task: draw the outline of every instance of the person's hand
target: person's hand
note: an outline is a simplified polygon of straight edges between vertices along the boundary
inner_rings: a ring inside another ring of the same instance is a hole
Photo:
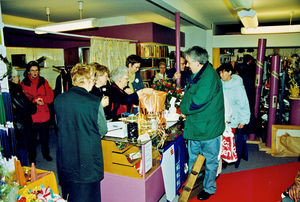
[[[107,96],[103,96],[102,100],[101,101],[102,106],[103,108],[109,105],[109,97]]]
[[[295,184],[294,184],[290,187],[289,192],[289,196],[292,200],[297,201],[299,200],[299,195],[300,187],[299,187]]]
[[[180,72],[176,72],[173,77],[173,80],[175,80],[181,77],[181,73]]]
[[[239,124],[238,127],[240,129],[244,128],[244,124]]]
[[[134,93],[134,91],[132,89],[128,88],[124,89],[124,91],[129,95]]]
[[[44,105],[44,101],[43,98],[38,98],[34,100],[36,101],[35,102],[39,105]]]

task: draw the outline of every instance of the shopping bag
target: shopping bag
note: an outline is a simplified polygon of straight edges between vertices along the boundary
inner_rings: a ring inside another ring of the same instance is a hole
[[[237,161],[237,155],[235,142],[234,137],[234,135],[230,127],[227,126],[223,134],[223,137],[221,147],[221,158],[228,163],[231,163]]]

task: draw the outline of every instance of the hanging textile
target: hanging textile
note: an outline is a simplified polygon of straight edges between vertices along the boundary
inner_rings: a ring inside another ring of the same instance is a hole
[[[10,157],[13,156],[17,156],[17,144],[16,135],[13,127],[9,127],[8,129],[8,133],[10,145]]]
[[[127,65],[126,64],[126,59],[129,55],[134,54],[136,54],[136,51],[130,46],[129,41],[125,41],[112,39],[107,39],[98,37],[94,37],[91,39],[90,56],[90,62],[97,62],[100,64],[108,67],[111,72],[114,68]]]
[[[2,152],[3,157],[8,158],[10,157],[10,147],[8,135],[8,128],[3,128],[5,127],[1,128],[0,129],[0,133],[1,147],[4,149],[0,152]]]
[[[5,111],[4,104],[1,92],[0,95],[0,125],[5,125],[6,124],[6,120]]]
[[[2,92],[2,95],[4,106],[6,118],[7,123],[8,121],[11,122],[13,121],[13,115],[11,101],[10,94],[7,92]]]
[[[1,152],[4,157],[7,158],[7,159],[17,155],[17,149],[16,144],[17,146],[16,139],[16,138],[14,130],[11,126],[7,127],[0,126],[0,144],[3,149]]]

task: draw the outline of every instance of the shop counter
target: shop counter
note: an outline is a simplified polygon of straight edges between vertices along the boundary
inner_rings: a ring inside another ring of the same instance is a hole
[[[156,150],[152,149],[151,141],[140,144],[135,144],[128,142],[126,138],[123,139],[119,138],[104,138],[102,141],[104,168],[104,178],[101,182],[101,196],[102,202],[120,201],[125,202],[156,202],[161,198],[165,191],[164,189],[164,185],[160,163],[160,153]],[[133,160],[129,158],[132,153],[141,153],[141,156]],[[149,169],[147,173],[145,169]]]

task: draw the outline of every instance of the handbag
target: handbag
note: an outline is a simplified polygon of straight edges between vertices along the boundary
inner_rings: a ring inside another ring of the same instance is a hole
[[[229,126],[226,126],[224,133],[223,131],[223,136],[221,146],[221,157],[225,162],[230,163],[237,161],[237,156],[236,147],[235,143],[234,134]]]

